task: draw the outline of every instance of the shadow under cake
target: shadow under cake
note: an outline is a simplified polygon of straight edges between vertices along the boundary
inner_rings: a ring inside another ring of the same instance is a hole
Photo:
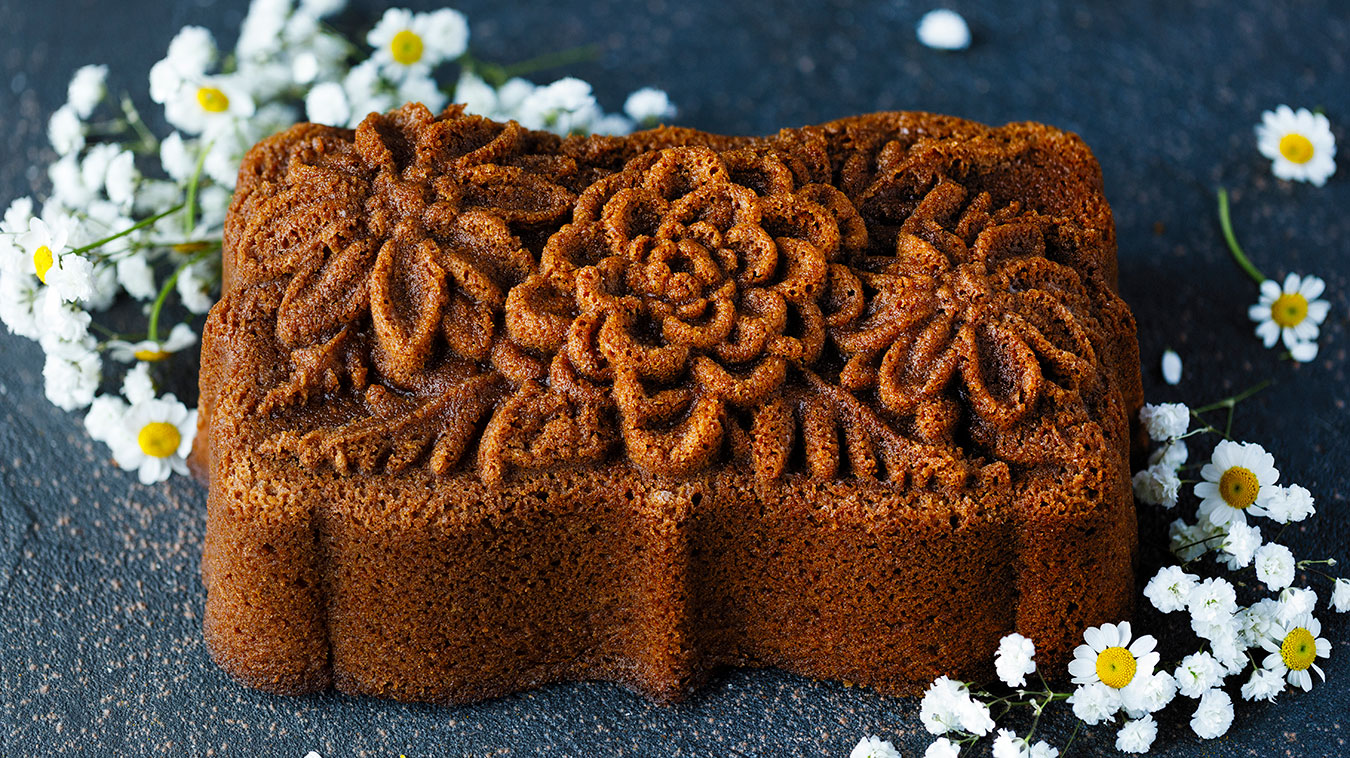
[[[926,113],[879,113],[747,139],[666,127],[623,137],[558,137],[464,114],[409,105],[348,130],[303,124],[257,144],[244,160],[225,232],[223,297],[210,314],[203,338],[200,429],[192,462],[209,481],[205,636],[216,663],[249,686],[290,694],[329,688],[407,700],[466,703],[564,679],[614,680],[662,701],[683,697],[719,666],[770,666],[907,695],[937,677],[988,678],[999,637],[1015,630],[1034,639],[1043,670],[1063,665],[1085,626],[1127,618],[1132,608],[1136,529],[1129,477],[1131,419],[1142,401],[1134,319],[1115,291],[1115,235],[1096,162],[1079,138],[1039,124],[985,125]]]

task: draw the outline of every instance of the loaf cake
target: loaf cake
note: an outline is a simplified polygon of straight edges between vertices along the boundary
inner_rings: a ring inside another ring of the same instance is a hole
[[[562,680],[612,680],[660,701],[680,699],[721,666],[773,667],[899,694],[915,693],[935,677],[988,678],[998,638],[1015,630],[1035,640],[1043,671],[1064,665],[1084,628],[1131,614],[1137,536],[1128,472],[1132,419],[1142,400],[1135,323],[1116,291],[1115,235],[1096,160],[1078,137],[1037,123],[988,126],[928,113],[876,113],[749,139],[667,127],[623,137],[554,136],[448,109],[438,116],[417,104],[369,117],[354,131],[303,123],[258,144],[245,157],[224,233],[224,292],[204,328],[195,468],[210,481],[204,562],[206,640],[215,662],[245,684],[280,694],[336,689],[404,700],[467,703]]]

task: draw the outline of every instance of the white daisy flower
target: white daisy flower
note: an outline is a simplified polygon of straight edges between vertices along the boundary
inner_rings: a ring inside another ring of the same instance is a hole
[[[1250,678],[1241,688],[1241,697],[1246,700],[1263,700],[1269,702],[1274,702],[1277,696],[1284,690],[1285,682],[1282,674],[1263,668],[1255,668]]]
[[[900,754],[891,742],[882,740],[878,736],[873,735],[860,740],[850,753],[848,758],[901,758]]]
[[[1202,521],[1207,521],[1217,526],[1226,526],[1234,520],[1244,521],[1246,512],[1259,516],[1267,515],[1266,507],[1274,496],[1279,473],[1274,464],[1274,458],[1259,445],[1223,440],[1216,445],[1210,462],[1201,469],[1202,481],[1194,485],[1194,493],[1201,501],[1198,511]]]
[[[1190,723],[1193,730],[1200,737],[1206,739],[1214,739],[1226,733],[1231,725],[1234,715],[1231,697],[1221,689],[1211,689],[1203,694]]]
[[[1026,675],[1036,672],[1034,643],[1029,638],[1017,633],[1012,633],[1002,637],[995,655],[995,666],[998,678],[1010,687],[1023,687],[1026,683]]]
[[[1295,563],[1293,555],[1288,547],[1275,543],[1268,543],[1258,548],[1254,559],[1257,578],[1264,583],[1273,591],[1288,587],[1295,577]]]
[[[1295,111],[1286,105],[1281,105],[1274,111],[1262,112],[1262,123],[1255,127],[1259,152],[1272,161],[1272,171],[1278,178],[1293,181],[1305,181],[1321,188],[1336,169],[1335,163],[1336,145],[1327,116],[1315,114],[1303,107]]]
[[[1350,580],[1343,578],[1337,578],[1334,583],[1330,603],[1331,608],[1337,612],[1345,613],[1344,612],[1350,611]]]
[[[960,50],[970,47],[971,35],[968,24],[960,14],[950,9],[936,9],[924,14],[916,28],[916,36],[921,43],[930,48],[942,50]]]
[[[1181,379],[1183,370],[1183,363],[1178,353],[1173,350],[1169,349],[1164,351],[1161,361],[1161,369],[1164,380],[1167,384],[1173,386],[1178,385]]]
[[[25,273],[21,275],[11,271],[0,270],[0,319],[11,333],[31,339],[38,339],[42,333],[37,314],[37,307],[42,294],[45,290],[34,277]]]
[[[86,65],[76,70],[69,83],[67,91],[67,102],[81,119],[87,119],[106,94],[106,78],[108,69],[106,65]]]
[[[314,85],[305,95],[305,109],[308,120],[315,123],[339,127],[346,126],[351,117],[351,108],[348,102],[345,90],[341,84],[336,82],[325,82]]]
[[[208,140],[216,139],[221,132],[254,115],[255,105],[247,86],[237,77],[229,75],[203,76],[185,82],[165,103],[165,116],[171,125],[182,132],[194,135],[205,134]]]
[[[1139,419],[1151,438],[1155,441],[1162,442],[1182,436],[1187,431],[1190,421],[1190,409],[1183,403],[1165,403],[1161,404],[1146,404],[1139,410]]]
[[[1072,707],[1075,716],[1090,726],[1112,719],[1122,706],[1121,692],[1099,681],[1077,687],[1067,701]]]
[[[1232,570],[1243,568],[1251,564],[1257,549],[1262,545],[1261,531],[1258,527],[1235,521],[1228,525],[1228,531],[1220,545],[1220,553],[1217,557],[1219,561]]]
[[[451,9],[443,9],[429,13],[414,13],[405,9],[390,8],[367,36],[367,43],[376,49],[371,57],[391,79],[397,80],[409,74],[424,75],[440,63],[457,58],[466,51],[469,35],[468,25],[463,14]]]
[[[196,344],[197,336],[190,326],[183,322],[173,327],[169,335],[163,340],[144,340],[134,343],[121,340],[110,340],[107,344],[110,355],[116,360],[128,363],[135,362],[155,362],[162,361],[178,351]]]
[[[1128,721],[1118,730],[1115,746],[1117,750],[1127,753],[1147,753],[1157,736],[1157,723],[1151,715],[1146,715],[1138,719]]]
[[[125,401],[115,395],[105,395],[96,396],[91,403],[85,417],[84,422],[85,427],[93,440],[104,442],[119,428],[129,406]]]
[[[1305,520],[1316,513],[1314,498],[1308,489],[1296,484],[1285,487],[1276,487],[1276,493],[1267,507],[1268,515],[1271,519],[1283,524]]]
[[[196,410],[189,410],[170,393],[160,398],[152,398],[132,405],[125,414],[121,428],[107,440],[118,465],[125,470],[137,470],[140,480],[144,485],[166,480],[171,472],[187,474],[185,459],[191,449],[196,430]]]
[[[959,758],[959,753],[960,749],[958,745],[945,737],[940,737],[928,746],[924,754],[924,758]]]
[[[71,411],[87,406],[92,402],[101,377],[102,362],[89,339],[74,341],[44,340],[43,345],[46,354],[43,370],[45,394],[49,401],[64,410]]]
[[[1249,319],[1257,324],[1255,332],[1267,348],[1273,347],[1280,340],[1298,362],[1309,362],[1315,359],[1318,350],[1316,340],[1320,331],[1320,325],[1328,315],[1330,304],[1319,297],[1325,291],[1325,283],[1321,278],[1290,273],[1286,277],[1282,287],[1271,279],[1261,282],[1258,303],[1248,308]]]
[[[666,120],[671,119],[675,116],[676,110],[665,91],[650,87],[645,87],[632,92],[626,99],[623,109],[626,115],[636,123],[647,126]]]
[[[171,41],[166,57],[152,66],[149,77],[151,99],[157,103],[166,104],[191,82],[202,79],[217,58],[217,48],[214,38],[208,30],[199,26],[184,26]]]
[[[1174,470],[1178,469],[1187,461],[1189,452],[1186,443],[1181,440],[1173,440],[1154,450],[1148,460],[1150,466],[1157,465],[1163,465]]]
[[[1321,636],[1321,623],[1311,615],[1306,615],[1301,618],[1278,627],[1274,635],[1262,641],[1262,646],[1269,654],[1262,663],[1263,667],[1288,680],[1291,685],[1310,691],[1313,684],[1309,669],[1317,673],[1321,679],[1326,680],[1323,671],[1316,663],[1316,659],[1330,657],[1331,643]]]
[[[1145,504],[1162,506],[1166,508],[1172,508],[1177,504],[1181,485],[1181,481],[1174,466],[1159,463],[1151,466],[1136,473],[1132,479],[1132,486],[1136,498]]]
[[[920,719],[930,734],[941,735],[954,730],[968,732],[982,736],[988,734],[994,725],[987,706],[972,699],[968,687],[964,684],[943,676],[935,680],[926,691],[921,703]]]
[[[28,231],[17,239],[18,247],[29,254],[34,274],[65,301],[74,302],[89,298],[93,293],[93,265],[87,258],[68,252],[68,245],[73,225],[71,219],[61,216],[51,219],[51,223],[41,218],[31,218]]]
[[[1086,685],[1100,682],[1120,692],[1123,705],[1143,700],[1143,692],[1159,660],[1159,654],[1155,651],[1156,641],[1152,636],[1145,635],[1132,642],[1129,621],[1087,628],[1084,633],[1085,644],[1077,647],[1068,668],[1075,684]]]
[[[1191,698],[1199,698],[1208,690],[1222,683],[1224,669],[1210,652],[1201,651],[1185,656],[1177,667],[1174,676],[1179,694]]]
[[[48,123],[48,140],[59,156],[63,156],[76,153],[85,146],[85,126],[74,107],[68,104],[60,107],[51,116]]]
[[[1160,569],[1145,587],[1144,594],[1157,609],[1165,613],[1169,613],[1185,609],[1191,592],[1196,586],[1198,579],[1196,575],[1187,573],[1179,566],[1168,566]]]

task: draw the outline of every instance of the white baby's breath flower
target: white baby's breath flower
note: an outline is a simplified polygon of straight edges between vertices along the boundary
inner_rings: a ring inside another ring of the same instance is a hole
[[[0,319],[11,333],[30,339],[38,339],[42,334],[37,315],[37,307],[42,294],[45,290],[33,276],[0,269]]]
[[[1235,520],[1228,525],[1228,531],[1220,545],[1220,552],[1218,559],[1230,569],[1235,570],[1250,565],[1257,549],[1261,546],[1262,541],[1260,529],[1253,525],[1249,525]]]
[[[1179,439],[1168,442],[1154,450],[1150,455],[1148,462],[1150,466],[1160,464],[1175,470],[1179,469],[1188,459],[1189,450],[1185,442]]]
[[[1305,520],[1316,512],[1314,499],[1310,491],[1299,485],[1293,484],[1286,487],[1277,487],[1273,497],[1267,507],[1267,514],[1271,519],[1283,524]]]
[[[1317,599],[1317,593],[1309,588],[1300,588],[1288,587],[1281,591],[1276,607],[1276,619],[1281,623],[1288,624],[1299,618],[1310,614],[1315,610]]]
[[[1162,506],[1166,508],[1173,508],[1177,503],[1182,483],[1175,467],[1164,464],[1156,464],[1136,473],[1132,479],[1133,490],[1136,498],[1145,504]]]
[[[446,95],[440,90],[436,81],[429,75],[410,74],[398,83],[397,96],[401,102],[420,102],[435,114],[443,109],[448,99]]]
[[[1160,443],[1184,435],[1190,424],[1190,410],[1184,403],[1164,403],[1162,404],[1145,404],[1139,412],[1139,419],[1152,439]]]
[[[1022,758],[1029,753],[1026,742],[1017,736],[1013,731],[1006,729],[999,729],[992,746],[992,754],[994,758]]]
[[[1165,671],[1158,671],[1153,674],[1142,687],[1135,690],[1130,698],[1122,698],[1122,705],[1132,718],[1137,718],[1148,713],[1159,711],[1175,699],[1179,687],[1174,677]]]
[[[1287,624],[1280,625],[1272,636],[1262,641],[1262,647],[1269,653],[1263,662],[1262,667],[1270,670],[1282,677],[1286,677],[1290,684],[1307,691],[1311,690],[1313,683],[1309,670],[1316,672],[1321,679],[1325,680],[1324,672],[1316,663],[1316,659],[1330,657],[1331,643],[1321,636],[1321,623],[1312,615],[1306,615]]]
[[[1350,580],[1343,578],[1337,578],[1334,583],[1333,590],[1330,601],[1331,608],[1337,612],[1345,613],[1344,612],[1350,611]]]
[[[67,88],[67,101],[80,119],[88,119],[94,109],[106,94],[106,78],[108,69],[106,65],[86,65],[76,70]]]
[[[184,322],[173,327],[169,335],[164,340],[144,340],[137,342],[129,342],[121,340],[110,340],[107,344],[111,357],[116,360],[128,363],[135,362],[156,362],[164,360],[179,351],[196,344],[198,335]]]
[[[208,68],[214,64],[217,56],[217,48],[214,38],[208,30],[199,26],[185,26],[178,32],[170,43],[166,57],[152,66],[149,77],[151,98],[155,103],[166,104],[190,83],[204,77]]]
[[[1026,685],[1026,675],[1036,672],[1036,665],[1034,660],[1035,648],[1033,641],[1017,632],[1002,636],[995,655],[995,666],[998,678],[1010,687],[1021,687]]]
[[[125,470],[137,470],[141,483],[148,484],[163,481],[173,472],[187,474],[186,457],[191,449],[196,430],[197,410],[189,410],[170,393],[160,398],[153,398],[131,405],[125,415],[120,429],[108,439],[108,443],[119,466]]]
[[[184,306],[191,312],[198,315],[207,313],[215,301],[215,290],[219,281],[218,270],[219,260],[204,259],[183,269],[176,283],[176,290]]]
[[[1098,681],[1078,686],[1067,701],[1072,707],[1074,715],[1090,726],[1098,724],[1112,718],[1123,707],[1120,691]]]
[[[1190,722],[1193,731],[1203,739],[1214,739],[1226,733],[1231,725],[1234,715],[1231,698],[1227,693],[1220,689],[1211,689],[1203,694]]]
[[[1138,719],[1128,721],[1118,730],[1115,746],[1117,750],[1127,753],[1147,753],[1157,736],[1157,723],[1151,715],[1146,715]]]
[[[1202,481],[1194,485],[1194,493],[1201,501],[1198,512],[1202,520],[1218,526],[1226,526],[1234,520],[1245,522],[1245,514],[1260,516],[1267,515],[1266,507],[1276,493],[1274,487],[1280,475],[1274,464],[1274,458],[1258,444],[1223,440],[1216,445],[1210,462],[1201,468]]]
[[[134,155],[131,151],[122,150],[109,163],[104,179],[105,194],[112,202],[122,207],[130,207],[134,200],[135,190],[140,177],[139,173],[135,165]]]
[[[240,27],[239,37],[236,47],[236,55],[242,60],[263,58],[279,52],[282,32],[292,11],[291,0],[253,0]]]
[[[39,332],[39,339],[61,342],[79,342],[87,337],[91,316],[87,311],[71,303],[64,301],[56,291],[49,287],[43,287],[34,304],[34,314]]]
[[[1321,278],[1290,273],[1286,277],[1282,286],[1271,280],[1261,282],[1258,303],[1250,307],[1248,313],[1250,320],[1258,324],[1255,331],[1267,348],[1273,347],[1280,340],[1296,361],[1309,362],[1315,359],[1320,326],[1329,314],[1330,302],[1320,298],[1325,289],[1325,283]]]
[[[153,268],[145,255],[133,255],[119,259],[116,263],[116,274],[118,282],[127,293],[139,300],[150,300],[157,296],[157,289],[154,279]]]
[[[1295,563],[1293,555],[1289,548],[1283,545],[1275,543],[1267,543],[1259,548],[1254,556],[1257,578],[1268,586],[1272,590],[1279,590],[1288,586],[1293,581],[1295,574]]]
[[[1187,609],[1194,621],[1204,626],[1229,623],[1237,611],[1236,592],[1231,583],[1224,579],[1211,577],[1203,580],[1191,589],[1187,602]]]
[[[97,312],[106,311],[111,307],[120,291],[120,287],[117,278],[115,265],[105,261],[94,262],[92,276],[92,291],[90,296],[81,301],[81,306],[86,309]]]
[[[353,129],[371,113],[387,111],[397,104],[393,95],[389,91],[389,84],[382,78],[377,62],[372,59],[368,59],[350,69],[342,81],[351,113],[347,126]]]
[[[1161,363],[1161,369],[1164,380],[1167,384],[1175,386],[1179,384],[1182,376],[1183,367],[1182,360],[1176,351],[1169,349],[1163,352]]]
[[[471,72],[466,70],[461,75],[454,88],[454,100],[465,105],[465,109],[467,113],[493,118],[499,116],[497,92],[483,80]]]
[[[640,125],[649,126],[664,120],[668,120],[675,116],[676,110],[665,91],[650,87],[645,87],[631,93],[626,100],[623,108],[628,117]]]
[[[935,680],[926,691],[921,703],[920,719],[928,731],[935,735],[941,735],[953,730],[962,730],[982,736],[988,734],[994,727],[987,705],[973,700],[966,685],[943,676]]]
[[[959,746],[946,737],[940,737],[929,745],[924,754],[924,758],[959,758]]]
[[[1255,127],[1259,152],[1272,161],[1272,171],[1279,179],[1308,182],[1321,187],[1336,170],[1335,162],[1336,146],[1327,116],[1315,114],[1303,107],[1295,111],[1286,105],[1281,105],[1274,111],[1262,112],[1262,122]]]
[[[1144,594],[1157,609],[1165,613],[1169,613],[1185,609],[1191,592],[1197,584],[1198,577],[1187,573],[1179,566],[1168,566],[1160,569],[1145,587]]]
[[[1279,617],[1280,604],[1275,599],[1265,598],[1239,611],[1235,616],[1238,628],[1238,634],[1243,648],[1258,647],[1263,639],[1273,634],[1276,627],[1280,622]]]
[[[1200,651],[1186,656],[1176,668],[1174,676],[1179,694],[1191,698],[1198,698],[1211,688],[1222,683],[1224,669],[1210,652]]]
[[[883,740],[873,735],[861,739],[849,754],[849,758],[900,758],[900,754],[891,742]]]
[[[386,11],[380,20],[367,36],[367,43],[376,49],[371,57],[389,78],[396,80],[411,74],[423,75],[442,62],[458,58],[467,48],[469,29],[464,16],[456,10],[444,9],[429,13],[414,13],[405,9],[391,8]]]
[[[64,410],[70,411],[85,407],[92,402],[100,380],[102,363],[89,338],[75,341],[44,340],[43,345],[46,355],[43,370],[45,394],[49,401]]]
[[[317,84],[310,89],[305,98],[306,116],[310,122],[340,127],[347,125],[351,117],[351,109],[343,86],[336,82],[325,82]]]
[[[1174,555],[1183,562],[1194,560],[1212,549],[1217,549],[1218,539],[1223,535],[1223,530],[1204,520],[1197,524],[1191,525],[1178,518],[1169,524],[1169,548]]]
[[[85,208],[96,199],[101,187],[98,183],[91,185],[86,182],[82,163],[74,153],[62,157],[48,166],[48,174],[52,187],[52,194],[43,208],[49,215],[56,207],[71,212]]]
[[[122,394],[131,405],[154,399],[155,395],[155,384],[149,372],[149,364],[145,362],[140,362],[125,374],[122,385]]]
[[[174,131],[160,143],[160,162],[165,172],[178,183],[186,183],[195,171],[197,160],[196,150],[198,149],[196,141],[185,140],[180,132]]]
[[[339,12],[346,7],[347,0],[300,0],[299,10],[318,18],[326,17]]]
[[[48,139],[57,154],[62,156],[75,153],[82,149],[85,145],[85,125],[80,118],[74,107],[70,105],[63,105],[54,112],[48,121]]]
[[[562,135],[588,132],[593,124],[601,115],[589,84],[573,77],[565,77],[531,92],[520,105],[518,113],[520,123],[528,128],[545,130]]]
[[[920,42],[930,48],[944,50],[958,50],[968,48],[972,39],[968,24],[960,14],[950,9],[937,9],[928,12],[921,19],[916,29],[916,34]]]
[[[1241,688],[1241,697],[1246,700],[1263,700],[1269,702],[1274,702],[1277,696],[1284,690],[1285,682],[1282,674],[1268,669],[1258,667],[1254,669],[1250,678]]]
[[[128,408],[128,404],[119,397],[105,394],[96,396],[91,403],[85,417],[84,422],[85,427],[93,440],[104,442],[120,427],[123,418]]]

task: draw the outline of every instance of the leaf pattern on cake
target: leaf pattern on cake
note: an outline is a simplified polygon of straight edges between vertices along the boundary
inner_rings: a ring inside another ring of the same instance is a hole
[[[474,460],[481,477],[496,482],[517,469],[593,464],[619,455],[654,477],[688,477],[721,465],[747,465],[762,482],[793,474],[904,480],[912,487],[958,489],[989,473],[989,458],[1032,467],[1067,449],[1062,427],[1088,421],[1104,390],[1098,321],[1119,299],[1057,258],[1056,220],[968,189],[961,182],[959,157],[937,155],[923,140],[862,145],[831,168],[824,135],[809,133],[716,149],[692,143],[624,153],[620,141],[549,138],[451,110],[438,119],[417,105],[372,116],[352,134],[333,129],[293,141],[285,174],[241,200],[236,275],[246,283],[284,287],[276,318],[276,341],[289,359],[288,378],[269,390],[260,410],[281,420],[270,447],[340,471],[398,470],[423,463],[440,475]]]

